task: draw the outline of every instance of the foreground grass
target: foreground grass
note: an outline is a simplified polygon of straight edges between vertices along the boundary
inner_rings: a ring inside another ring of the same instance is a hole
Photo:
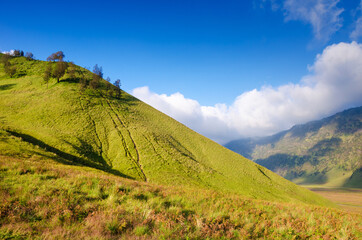
[[[361,239],[362,215],[344,212],[336,209],[301,204],[269,202],[249,199],[235,194],[227,194],[209,190],[193,188],[167,187],[126,179],[86,167],[64,165],[37,155],[27,158],[0,156],[0,238],[9,239],[124,239],[132,238],[147,239],[251,239],[263,238],[268,239]]]

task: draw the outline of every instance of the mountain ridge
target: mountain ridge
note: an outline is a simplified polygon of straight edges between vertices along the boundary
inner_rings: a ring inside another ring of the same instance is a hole
[[[349,183],[349,177],[352,177],[354,171],[357,171],[353,178],[360,175],[356,174],[361,167],[362,157],[361,148],[362,140],[362,107],[356,107],[343,111],[322,119],[294,126],[288,130],[283,131],[268,137],[243,139],[230,142],[225,145],[228,148],[237,152],[270,169],[284,177],[300,184],[319,184],[338,187],[345,186],[362,187],[360,181],[353,180],[353,184]]]

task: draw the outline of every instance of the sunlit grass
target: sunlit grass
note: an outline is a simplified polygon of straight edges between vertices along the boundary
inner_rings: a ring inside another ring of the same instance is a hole
[[[253,239],[258,238],[275,239],[334,239],[360,239],[362,215],[347,213],[336,209],[300,204],[271,202],[246,198],[236,194],[227,194],[198,188],[168,187],[129,180],[86,167],[67,166],[42,158],[29,160],[0,156],[0,163],[0,227],[0,237],[5,238],[14,238],[18,237],[32,239],[39,237],[88,239],[90,237],[96,239],[114,239],[135,237],[177,239],[234,238]]]
[[[285,180],[269,171],[203,137],[124,92],[121,100],[110,97],[103,89],[80,91],[78,83],[65,77],[58,85],[54,81],[44,84],[41,77],[47,63],[39,61],[27,61],[23,58],[13,58],[13,62],[19,66],[19,74],[14,78],[5,77],[0,63],[0,239],[211,239],[361,239],[361,215],[348,213],[325,206],[335,206],[326,200]],[[79,67],[83,77],[89,77],[91,73]]]
[[[251,198],[290,202],[306,202],[323,205],[329,205],[327,201],[312,193],[289,182],[266,169],[250,161],[189,129],[180,123],[124,92],[121,99],[114,98],[107,93],[104,80],[98,90],[80,90],[79,78],[91,79],[92,75],[88,70],[77,67],[79,73],[71,80],[67,73],[58,84],[54,78],[46,85],[41,77],[48,63],[40,61],[28,61],[22,57],[10,60],[19,67],[21,74],[14,78],[10,78],[4,74],[2,63],[0,67],[0,128],[6,134],[23,140],[39,148],[47,150],[43,154],[54,159],[71,164],[90,166],[120,176],[132,179],[167,185],[179,185],[191,187],[203,187],[221,191],[238,193]],[[5,146],[3,151],[18,155],[21,149],[11,152]],[[32,156],[34,150],[24,151],[25,155]],[[94,194],[100,189],[94,189]]]

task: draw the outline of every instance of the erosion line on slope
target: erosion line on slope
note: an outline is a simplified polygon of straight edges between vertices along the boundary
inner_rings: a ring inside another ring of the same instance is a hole
[[[88,111],[86,111],[82,103],[82,100],[81,97],[79,102],[81,107],[83,111],[87,113],[88,116],[91,121],[92,124],[95,131],[94,130],[97,139],[99,143],[99,147],[100,155],[103,159],[103,148],[102,143],[99,136],[97,132],[97,129],[96,124],[94,120],[90,115]],[[111,167],[112,167],[112,163],[109,161],[107,157],[105,158],[104,158],[109,165]]]
[[[128,169],[136,169],[137,174],[138,174],[141,179],[144,178],[144,177],[140,168],[136,161],[133,158],[128,147],[124,137],[120,130],[119,131],[118,126],[109,112],[107,112],[114,125],[118,135],[121,139],[122,144],[125,150],[125,154],[126,158],[128,156],[131,161],[131,163],[135,166]]]
[[[122,144],[124,147],[126,155],[128,154],[131,160],[138,170],[137,172],[141,179],[144,179],[144,181],[147,181],[147,178],[139,162],[139,154],[134,141],[131,136],[130,133],[123,123],[119,118],[117,114],[113,109],[106,98],[102,95],[101,95],[106,101],[108,106],[111,111],[107,111],[107,112],[111,119],[116,129],[118,134],[122,140]],[[132,143],[133,144],[137,155],[137,159],[134,159],[128,147],[124,137],[119,127],[112,116],[110,112],[112,112],[116,117],[121,124],[124,130],[125,129],[127,131]],[[103,107],[106,109],[104,106],[102,101],[100,101]]]
[[[143,136],[146,140],[147,141],[149,142],[153,150],[158,157],[162,160],[164,161],[162,162],[166,162],[166,161],[162,156],[160,153],[158,153],[154,145],[149,138],[147,138],[143,133]]]
[[[112,106],[112,105],[109,100],[102,95],[102,96],[106,101],[111,110],[114,114],[123,127],[127,132],[131,141],[136,152],[136,157],[137,155],[136,161],[139,166],[140,169],[144,177],[144,180],[147,181],[147,178],[142,168],[142,166],[140,162],[140,155],[135,142],[130,131],[125,125],[124,123],[119,116]]]

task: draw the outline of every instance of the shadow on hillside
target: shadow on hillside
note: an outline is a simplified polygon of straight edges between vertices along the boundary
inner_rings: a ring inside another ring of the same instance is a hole
[[[6,90],[12,89],[16,84],[3,84],[5,85],[0,85],[0,89],[1,91]]]
[[[360,188],[362,188],[362,167],[356,169],[353,173],[350,178],[347,179],[343,185],[343,187]]]
[[[316,184],[324,184],[328,182],[328,178],[325,174],[318,172],[313,173],[308,175],[304,175],[302,176],[303,182],[302,180],[299,184],[303,185]]]
[[[310,155],[319,156],[324,156],[335,149],[335,148],[339,147],[342,142],[343,141],[339,138],[334,137],[329,139],[324,139],[316,143],[313,147],[308,150],[308,152]]]
[[[287,172],[281,176],[289,180],[293,180],[298,178],[303,180],[298,184],[323,184],[327,182],[328,178],[325,173],[326,172],[315,171],[312,173],[308,174],[303,170],[298,170],[298,167],[302,166],[303,164],[308,162],[314,166],[318,164],[318,159],[314,156],[309,156],[307,155],[301,156],[285,154],[275,154],[263,159],[259,159],[254,162],[261,165],[274,172],[278,172],[280,170],[287,170]]]
[[[325,123],[325,121],[320,120],[322,121],[313,121],[302,125],[298,125],[294,126],[290,129],[291,135],[293,137],[297,137],[301,139],[305,138],[308,132],[317,132]]]
[[[80,78],[65,78],[67,79],[62,79],[58,82],[61,83],[65,83],[63,82],[70,83],[79,83],[80,82]]]
[[[45,143],[44,142],[29,135],[9,130],[5,130],[7,132],[14,136],[19,137],[24,141],[42,148],[49,152],[55,153],[57,157],[51,158],[54,159],[54,160],[63,164],[72,165],[85,166],[95,168],[124,178],[133,179],[135,179],[122,173],[117,170],[113,169],[108,165],[106,163],[101,165],[94,162],[91,162],[85,159],[80,158],[71,154],[64,152]],[[50,156],[46,156],[44,157],[48,157]]]
[[[65,141],[65,142],[73,147],[80,155],[85,156],[86,159],[91,159],[93,163],[94,162],[101,164],[101,165],[110,167],[101,155],[99,154],[94,150],[92,145],[86,142],[81,139],[77,138],[80,144],[80,146],[76,146],[76,145],[69,143],[71,142]]]
[[[267,168],[272,171],[275,171],[281,168],[286,168],[290,169],[299,166],[303,165],[306,162],[310,162],[313,166],[317,163],[315,159],[313,157],[309,156],[300,156],[287,154],[283,154],[279,153],[280,154],[275,154],[263,159],[259,159],[255,160],[256,163],[261,165]]]

